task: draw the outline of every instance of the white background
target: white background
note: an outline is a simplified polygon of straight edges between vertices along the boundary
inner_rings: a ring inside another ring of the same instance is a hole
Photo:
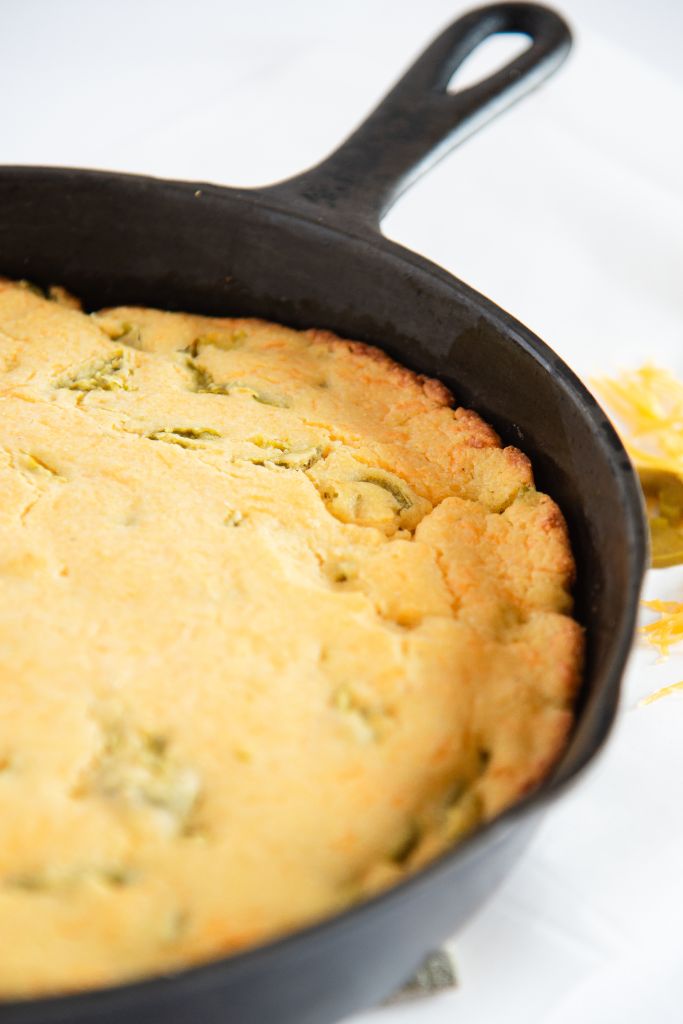
[[[585,378],[652,359],[683,374],[683,4],[672,0],[566,0],[560,5],[576,30],[575,53],[557,77],[462,147],[412,189],[385,221],[386,233],[437,261],[514,313],[547,340]],[[467,6],[455,0],[367,0],[233,3],[147,0],[3,0],[0,4],[0,71],[3,105],[0,157],[3,162],[83,165],[245,185],[274,181],[315,162],[351,129],[432,36]],[[639,708],[639,698],[683,677],[683,653],[662,663],[640,643],[630,664],[619,721],[604,756],[551,811],[526,858],[455,942],[459,990],[405,1007],[371,1011],[356,1024],[639,1024],[679,1024],[683,1017],[683,696]],[[683,571],[650,574],[648,596],[683,596]]]

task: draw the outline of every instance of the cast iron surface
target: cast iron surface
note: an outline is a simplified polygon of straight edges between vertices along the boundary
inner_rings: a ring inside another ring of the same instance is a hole
[[[347,337],[374,342],[411,368],[442,378],[461,404],[471,405],[497,427],[505,442],[517,444],[532,458],[539,486],[557,499],[568,520],[578,565],[577,616],[586,625],[588,646],[584,685],[575,733],[555,773],[530,797],[405,883],[359,907],[264,947],[171,976],[80,995],[0,1005],[0,1024],[112,1024],[123,1021],[160,1024],[325,1024],[378,1001],[409,976],[421,960],[481,904],[521,853],[545,804],[593,757],[606,736],[616,708],[620,679],[629,649],[647,551],[639,490],[626,454],[602,411],[568,368],[522,324],[441,269],[383,238],[378,228],[382,214],[419,171],[487,119],[545,78],[563,59],[571,45],[567,27],[557,15],[535,4],[501,4],[473,11],[439,37],[360,128],[323,164],[286,183],[254,191],[99,172],[34,167],[0,169],[0,273],[44,283],[62,283],[93,308],[108,304],[136,303],[215,314],[255,315],[303,327],[327,327]],[[521,32],[529,36],[529,47],[506,67],[474,86],[452,94],[447,89],[454,72],[479,43],[496,32]]]

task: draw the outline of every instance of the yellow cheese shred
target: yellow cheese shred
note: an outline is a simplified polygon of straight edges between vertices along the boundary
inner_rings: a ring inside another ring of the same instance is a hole
[[[683,681],[665,686],[648,695],[639,702],[639,706],[646,706],[655,702],[667,696],[677,693],[683,693]]]
[[[661,614],[659,619],[644,626],[643,631],[647,639],[665,655],[669,652],[670,646],[683,641],[683,602],[653,600],[644,603],[645,607]]]

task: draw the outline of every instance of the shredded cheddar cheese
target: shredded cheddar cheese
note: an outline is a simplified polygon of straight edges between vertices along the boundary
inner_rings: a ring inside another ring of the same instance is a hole
[[[683,383],[670,372],[647,364],[636,370],[625,372],[615,379],[605,378],[594,381],[596,389],[612,411],[621,427],[622,437],[638,471],[647,506],[651,535],[652,564],[656,568],[683,564]],[[643,632],[649,642],[666,655],[672,645],[683,641],[683,602],[656,600],[644,603],[647,608],[660,614],[659,619],[643,627]]]
[[[664,697],[677,693],[683,693],[683,681],[665,686],[648,695],[639,702],[639,706],[646,706],[656,702]]]
[[[646,469],[657,470],[683,478],[683,383],[670,372],[647,364],[637,370],[625,372],[615,379],[605,378],[594,381],[596,388],[630,435],[625,438],[625,443],[639,472]]]
[[[661,652],[666,655],[672,645],[683,641],[683,602],[654,600],[643,603],[648,608],[661,614],[659,619],[644,626],[643,631],[650,643],[658,647]]]

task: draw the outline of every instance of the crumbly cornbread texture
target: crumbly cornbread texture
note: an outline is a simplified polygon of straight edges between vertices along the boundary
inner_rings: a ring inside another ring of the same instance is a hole
[[[562,515],[551,499],[535,491],[529,462],[471,411],[452,408],[445,387],[402,368],[376,349],[317,330],[300,332],[258,320],[217,319],[129,307],[86,316],[57,288],[49,301],[26,286],[3,282],[0,295],[0,993],[5,998],[98,986],[218,957],[338,910],[403,876],[515,800],[550,768],[568,733],[581,662],[582,631],[570,617],[573,563]]]

